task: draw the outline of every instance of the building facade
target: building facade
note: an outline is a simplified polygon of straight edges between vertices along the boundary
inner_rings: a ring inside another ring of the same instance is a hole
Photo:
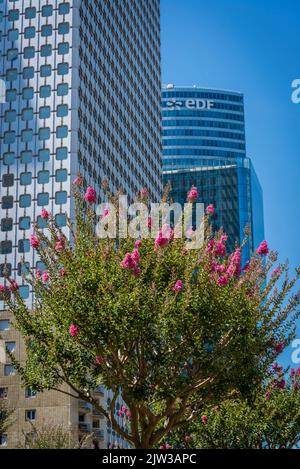
[[[0,105],[0,283],[4,283],[5,272],[19,283],[21,296],[31,305],[33,293],[22,279],[23,270],[45,268],[30,248],[29,241],[34,219],[41,229],[45,227],[41,212],[44,207],[54,215],[57,223],[68,237],[66,214],[72,215],[71,183],[80,170],[85,186],[92,185],[96,190],[98,202],[103,201],[102,182],[106,178],[112,192],[122,187],[131,199],[141,187],[146,187],[153,201],[158,199],[162,189],[160,81],[160,21],[159,0],[27,0],[0,0],[0,78],[6,85],[5,100]],[[69,426],[74,434],[86,434],[94,430],[95,444],[121,446],[125,444],[87,404],[56,393],[44,393],[37,395],[22,388],[11,364],[5,361],[0,367],[0,397],[5,398],[15,409],[15,423],[0,442],[1,446],[14,447],[31,428],[30,423],[53,422]],[[12,319],[0,302],[0,332],[6,346],[14,351],[19,360],[23,360],[25,352],[22,342],[11,324]],[[109,400],[109,393],[103,388],[98,389],[99,400]]]
[[[249,239],[243,251],[243,261],[247,260],[252,252],[264,238],[264,227],[262,190],[251,161],[246,154],[244,111],[244,102],[242,93],[193,87],[177,87],[173,85],[166,85],[162,91],[163,151],[164,184],[171,183],[171,196],[174,202],[185,203],[187,192],[193,184],[199,189],[199,201],[206,205],[213,204],[216,210],[212,220],[213,229],[217,230],[222,227],[229,237],[227,246],[232,250],[236,244],[242,243],[246,226],[250,229]]]

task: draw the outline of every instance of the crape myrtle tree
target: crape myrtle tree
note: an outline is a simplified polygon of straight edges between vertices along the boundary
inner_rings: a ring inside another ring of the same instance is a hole
[[[240,395],[234,394],[217,405],[208,405],[198,416],[196,420],[170,433],[160,447],[185,448],[219,449],[223,448],[232,449],[279,449],[284,448],[288,449],[299,448],[300,444],[300,368],[294,369],[286,370],[276,362],[273,363],[271,376],[250,396],[246,398]]]
[[[233,253],[226,254],[226,235],[221,231],[214,236],[209,229],[205,229],[205,242],[200,249],[186,249],[185,239],[174,237],[172,228],[160,229],[156,237],[141,240],[100,238],[96,235],[95,192],[91,186],[84,193],[80,176],[74,182],[74,196],[75,214],[74,223],[67,221],[71,232],[71,242],[67,239],[50,214],[44,209],[41,215],[48,223],[48,230],[42,231],[35,226],[30,243],[48,270],[32,272],[26,279],[36,292],[34,306],[30,309],[20,297],[18,284],[10,277],[1,288],[2,296],[13,315],[15,327],[20,331],[27,345],[27,358],[25,363],[18,363],[11,357],[25,385],[38,391],[53,390],[64,392],[93,404],[111,423],[112,428],[136,448],[154,448],[172,430],[194,420],[209,403],[218,402],[234,392],[244,396],[249,394],[263,379],[270,368],[279,347],[284,347],[293,337],[298,298],[294,297],[283,307],[284,302],[299,274],[290,282],[287,277],[287,266],[277,266],[268,284],[265,279],[276,259],[276,253],[270,253],[264,240],[247,265],[241,266],[241,247],[237,247]],[[94,398],[93,391],[101,383],[113,392],[109,410]],[[118,413],[124,417],[122,424],[118,423],[116,407],[118,396],[122,397],[124,405]],[[188,201],[194,203],[197,199],[197,189],[193,187],[188,194]],[[213,205],[206,208],[206,225],[214,210]],[[285,276],[281,288],[277,290],[275,284],[281,275]],[[140,191],[139,200],[146,202],[147,196],[145,189]],[[116,199],[107,194],[111,201],[116,204]],[[110,217],[106,210],[102,217]],[[151,230],[151,216],[148,221]]]

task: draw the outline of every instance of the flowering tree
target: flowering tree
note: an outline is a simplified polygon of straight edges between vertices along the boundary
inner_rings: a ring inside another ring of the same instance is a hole
[[[196,421],[169,436],[168,440],[163,446],[182,448],[213,448],[218,449],[222,448],[233,449],[271,449],[286,448],[292,449],[300,446],[300,411],[299,407],[300,391],[300,368],[290,370],[290,376],[286,378],[283,368],[275,362],[273,366],[273,372],[267,381],[260,387],[251,399],[244,399],[237,395],[225,400],[219,405],[212,405],[203,411]]]
[[[172,229],[160,229],[154,241],[150,238],[141,240],[98,238],[95,233],[96,216],[94,212],[95,192],[90,186],[83,195],[80,177],[74,181],[75,217],[74,224],[69,221],[71,241],[67,239],[46,210],[41,215],[48,223],[48,233],[43,232],[36,227],[30,242],[48,269],[42,273],[38,270],[26,278],[35,290],[35,302],[33,308],[26,306],[19,294],[17,282],[9,278],[0,291],[15,319],[15,326],[22,334],[27,345],[27,359],[25,364],[19,364],[11,357],[25,384],[38,391],[55,389],[91,403],[110,420],[113,428],[136,448],[153,448],[172,430],[194,420],[209,403],[219,399],[225,399],[232,391],[246,396],[262,381],[274,358],[293,337],[298,297],[292,296],[287,306],[281,307],[298,277],[291,281],[286,277],[280,290],[274,288],[279,277],[286,274],[287,266],[279,266],[273,273],[270,282],[265,285],[266,277],[276,259],[276,254],[268,252],[267,243],[263,242],[246,266],[241,266],[241,247],[230,254],[226,253],[226,235],[221,232],[213,237],[208,228],[204,245],[199,249],[187,250],[184,239],[174,238]],[[113,394],[109,411],[94,398],[93,389],[101,383],[110,388]],[[124,402],[120,415],[126,418],[127,425],[119,425],[114,404],[120,394]],[[197,189],[193,187],[188,196],[190,203],[197,200]],[[207,208],[207,219],[214,213],[212,205]],[[144,201],[147,195],[142,191],[140,196]]]
[[[12,424],[13,422],[11,418],[11,414],[12,415],[14,411],[13,409],[9,409],[5,401],[5,400],[0,398],[0,437],[5,433]]]

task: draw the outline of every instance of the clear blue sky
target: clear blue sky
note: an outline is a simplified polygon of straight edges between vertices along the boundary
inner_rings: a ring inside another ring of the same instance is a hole
[[[245,111],[247,151],[253,162],[264,192],[265,236],[271,248],[280,252],[281,262],[288,258],[292,269],[300,263],[300,109],[300,104],[293,104],[291,100],[291,82],[300,76],[300,0],[161,0],[162,74],[163,83],[221,88],[243,92],[245,97]],[[289,353],[284,357],[288,361]]]

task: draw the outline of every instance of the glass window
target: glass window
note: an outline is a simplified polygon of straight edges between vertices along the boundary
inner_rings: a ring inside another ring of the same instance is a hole
[[[19,18],[19,10],[17,9],[13,9],[8,11],[8,20],[11,21],[17,21]]]
[[[6,319],[2,320],[0,320],[0,330],[4,331],[5,330],[9,330],[10,326],[10,321]]]
[[[0,390],[0,399],[6,399],[8,396],[8,388],[6,387],[1,387]]]
[[[2,181],[2,186],[5,187],[12,187],[14,184],[14,174],[3,174]]]
[[[13,208],[13,196],[3,196],[2,199],[1,206],[3,210],[9,209]]]
[[[38,269],[42,271],[47,270],[47,267],[43,262],[39,261],[36,264],[36,269]]]
[[[15,68],[11,68],[6,71],[6,80],[9,81],[13,81],[17,79],[18,73],[17,69]]]
[[[41,77],[47,77],[51,75],[51,65],[42,65],[40,69],[40,73]]]
[[[50,117],[51,109],[50,111],[50,106],[44,106],[39,109],[39,115],[40,119],[46,119]]]
[[[24,30],[24,35],[25,39],[30,39],[35,37],[35,27],[33,26],[29,27],[26,27]]]
[[[29,194],[25,194],[21,195],[19,200],[19,204],[21,208],[25,208],[30,207],[31,203],[31,195]]]
[[[64,2],[64,3],[59,4],[59,8],[58,10],[59,14],[64,15],[69,13],[70,9],[70,4],[68,2]]]
[[[56,133],[56,137],[59,138],[66,138],[68,135],[68,127],[66,126],[59,126],[58,128],[57,126]]]
[[[24,172],[20,174],[20,184],[23,185],[30,185],[32,181],[32,173],[30,172]]]
[[[43,17],[47,17],[51,16],[53,12],[53,8],[52,5],[44,5],[42,8],[42,15]]]
[[[38,161],[41,162],[46,162],[50,160],[50,153],[49,149],[40,149],[38,153]]]
[[[56,171],[55,176],[56,182],[63,182],[67,181],[68,174],[66,169],[60,169]]]
[[[12,29],[8,30],[8,41],[14,41],[18,40],[19,36],[19,30],[17,29]]]
[[[68,54],[69,50],[69,43],[65,42],[63,42],[58,44],[58,53],[59,55],[63,55]]]
[[[61,227],[66,226],[67,222],[66,215],[64,214],[57,214],[55,217],[55,221],[58,226]]]
[[[25,67],[23,70],[23,78],[26,79],[32,79],[34,76],[34,67]]]
[[[21,253],[26,253],[30,251],[30,241],[26,239],[23,239],[18,241],[18,252]]]
[[[33,410],[25,410],[25,420],[28,421],[32,421],[36,419],[36,411],[35,409]]]
[[[34,58],[35,54],[35,48],[32,46],[28,47],[25,47],[24,50],[24,58],[26,59],[30,59]]]
[[[5,112],[4,117],[4,121],[7,122],[15,122],[16,120],[16,111],[14,110],[9,110]]]
[[[68,34],[69,32],[69,23],[67,22],[63,22],[58,24],[58,34]]]
[[[12,231],[13,226],[13,222],[12,218],[3,218],[5,219],[1,219],[1,231],[4,232]]]
[[[52,35],[52,25],[50,25],[46,24],[48,25],[43,25],[41,28],[41,34],[43,37],[47,37]]]
[[[4,143],[6,144],[10,144],[14,143],[16,139],[16,135],[15,131],[8,131],[4,133]]]
[[[21,152],[21,163],[24,164],[28,164],[32,162],[32,151],[30,150],[25,150]]]
[[[57,86],[57,95],[60,96],[64,96],[68,94],[68,84],[66,83],[62,83]]]
[[[38,216],[37,219],[37,224],[38,228],[43,229],[47,227],[47,220],[44,219],[40,216]]]
[[[60,105],[58,105],[57,108],[57,117],[66,117],[68,114],[68,105],[64,104]]]
[[[25,18],[28,19],[32,19],[36,17],[36,8],[34,7],[29,7],[25,9]]]
[[[55,195],[55,203],[58,205],[65,204],[67,201],[67,192],[65,191],[57,191]]]
[[[58,69],[57,67],[58,75],[64,75],[68,74],[69,70],[69,64],[67,63],[61,63],[59,64],[58,65]]]
[[[26,388],[25,391],[25,398],[31,398],[36,397],[37,393],[36,391],[35,391],[30,388]]]
[[[3,161],[4,165],[10,165],[14,163],[15,159],[15,153],[13,152],[8,152],[4,153],[3,157]]]
[[[29,297],[29,286],[25,285],[21,285],[23,286],[20,286],[19,291],[19,295],[20,293],[21,298],[26,299],[30,298]]]
[[[21,138],[22,142],[29,142],[33,140],[33,130],[31,129],[24,129],[21,133]]]
[[[4,375],[7,376],[12,376],[16,374],[15,369],[13,365],[7,364],[8,365],[4,365]]]
[[[22,111],[22,120],[24,121],[28,121],[33,119],[33,108],[24,108]]]
[[[40,87],[40,97],[42,98],[46,98],[51,96],[51,86],[49,85],[45,85]]]
[[[59,160],[63,160],[67,159],[68,155],[68,151],[67,147],[60,147],[56,149],[56,159]]]
[[[34,90],[33,87],[25,87],[27,88],[23,88],[22,92],[22,96],[24,100],[28,100],[33,99],[34,94]]]
[[[26,230],[30,229],[31,221],[30,217],[20,217],[19,220],[19,229],[22,230]]]
[[[9,342],[5,342],[5,346],[6,350],[10,352],[10,353],[14,353],[16,348],[16,342],[12,341],[7,341]]]
[[[11,48],[13,49],[8,49],[7,52],[7,59],[8,61],[12,61],[16,59],[18,56],[18,49],[16,48]]]
[[[30,263],[28,262],[19,262],[17,268],[18,274],[19,276],[28,275],[30,271]]]
[[[37,202],[38,206],[44,206],[49,204],[49,193],[46,193],[42,192],[44,193],[39,193],[37,196]]]
[[[39,131],[39,140],[43,140],[41,141],[48,140],[50,137],[50,128],[48,127],[43,127],[45,128],[40,128]]]
[[[41,184],[45,184],[49,182],[49,171],[45,170],[43,171],[39,171],[38,174],[38,183]]]
[[[0,277],[11,276],[12,272],[12,265],[9,263],[5,263],[0,265]]]
[[[47,57],[51,55],[52,53],[52,48],[51,44],[45,44],[47,45],[42,45],[41,48],[41,57]]]
[[[10,89],[6,90],[6,101],[8,102],[12,102],[16,100],[17,96],[17,90],[13,88],[14,89]]]
[[[10,241],[2,241],[0,245],[0,254],[10,254],[12,251],[12,242]]]

